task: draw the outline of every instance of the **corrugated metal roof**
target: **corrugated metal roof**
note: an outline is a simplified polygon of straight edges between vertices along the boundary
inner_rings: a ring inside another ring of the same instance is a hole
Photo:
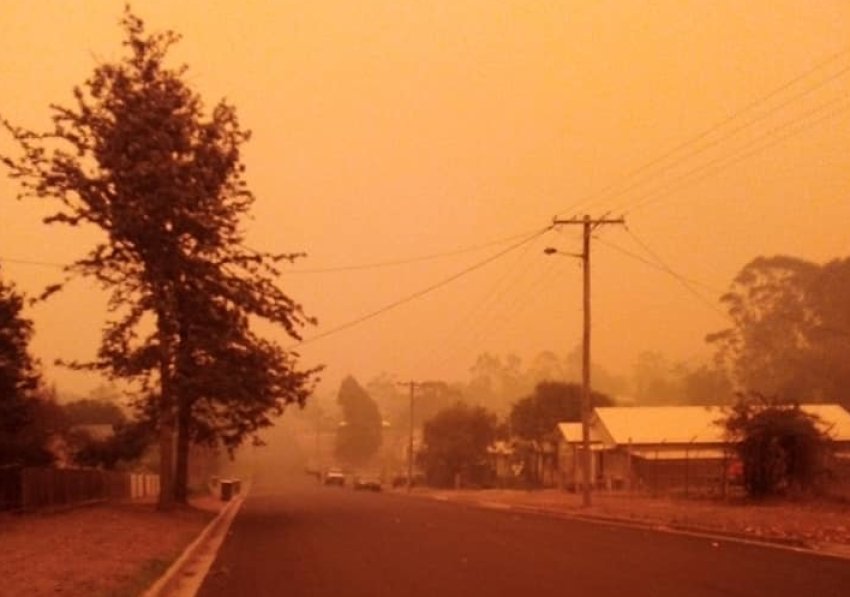
[[[721,407],[689,406],[643,406],[639,407],[599,407],[595,409],[596,423],[600,428],[597,436],[609,436],[611,443],[621,445],[694,444],[722,443],[726,441],[722,421],[728,415],[728,411]],[[801,409],[820,418],[822,427],[834,441],[850,441],[850,413],[838,404],[803,404]]]
[[[688,406],[645,406],[641,407],[599,407],[595,409],[596,416],[615,444],[624,445],[667,444],[688,444],[721,443],[725,442],[723,425],[718,423],[724,416],[724,411],[718,407]]]

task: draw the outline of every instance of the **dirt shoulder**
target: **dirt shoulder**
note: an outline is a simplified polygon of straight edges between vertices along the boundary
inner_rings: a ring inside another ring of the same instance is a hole
[[[850,555],[850,504],[824,501],[754,503],[741,500],[736,501],[704,500],[678,498],[656,498],[638,495],[596,493],[593,497],[593,505],[589,508],[581,507],[581,496],[555,490],[524,491],[518,490],[480,490],[438,491],[418,490],[417,493],[440,499],[471,502],[486,506],[499,506],[631,522],[688,530],[714,532],[747,538],[768,540]]]
[[[192,506],[160,513],[151,502],[100,503],[57,512],[0,515],[0,579],[0,595],[130,596],[139,594],[162,574],[217,513],[221,505],[210,497],[192,500]]]

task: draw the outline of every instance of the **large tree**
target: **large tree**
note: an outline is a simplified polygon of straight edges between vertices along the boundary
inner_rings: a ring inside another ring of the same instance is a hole
[[[726,305],[732,324],[729,328],[708,336],[708,341],[717,347],[718,359],[729,368],[738,387],[744,391],[778,396],[785,399],[798,398],[806,402],[829,401],[850,405],[846,389],[850,384],[850,310],[846,307],[850,299],[850,259],[838,259],[822,265],[791,257],[758,257],[747,264],[735,278],[729,291],[721,300]]]
[[[551,382],[541,382],[536,387],[533,393],[517,401],[512,408],[509,419],[511,433],[525,440],[544,441],[552,439],[558,424],[562,422],[576,422],[581,420],[582,385],[573,383]],[[592,406],[610,406],[614,403],[608,396],[593,391],[591,397]]]
[[[33,331],[32,324],[23,314],[24,300],[11,283],[6,283],[0,276],[0,464],[41,464],[51,461],[52,457],[45,446],[47,438],[39,423],[41,410],[37,394],[40,379],[35,362],[28,350]]]
[[[425,423],[423,436],[424,446],[419,458],[422,463],[428,483],[439,486],[450,486],[455,483],[458,475],[474,475],[477,468],[487,465],[487,448],[495,441],[497,430],[497,418],[495,414],[480,406],[471,406],[460,402],[441,411]]]
[[[348,376],[342,381],[337,398],[343,418],[338,429],[335,448],[336,457],[342,462],[351,466],[362,466],[368,464],[378,451],[382,442],[382,418],[376,403],[354,377]]]
[[[188,444],[193,439],[234,447],[270,421],[289,402],[305,402],[313,372],[297,370],[296,355],[253,334],[249,322],[258,316],[280,326],[288,337],[299,339],[299,329],[309,321],[298,304],[277,286],[278,263],[293,260],[297,255],[261,253],[244,247],[241,221],[255,199],[245,183],[240,148],[251,136],[239,124],[234,108],[222,100],[207,113],[200,98],[185,82],[186,67],[170,68],[166,65],[167,52],[180,38],[174,32],[147,34],[143,22],[127,9],[121,22],[127,53],[119,62],[100,64],[83,86],[74,89],[74,107],[53,106],[53,126],[47,133],[35,133],[3,122],[20,144],[22,156],[3,158],[13,176],[22,182],[22,197],[57,198],[63,207],[46,222],[97,226],[106,234],[87,256],[69,267],[70,272],[96,277],[111,293],[109,318],[95,367],[115,377],[139,380],[145,400],[141,407],[159,425],[162,484],[160,506],[185,499]],[[176,485],[173,476],[173,442],[175,423],[178,434]]]

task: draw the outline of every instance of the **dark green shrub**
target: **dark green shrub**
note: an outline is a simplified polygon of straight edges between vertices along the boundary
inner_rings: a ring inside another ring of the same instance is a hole
[[[823,478],[824,464],[829,448],[829,438],[821,428],[817,417],[802,410],[798,403],[784,403],[758,395],[753,395],[739,399],[724,423],[743,466],[743,484],[749,496],[758,498],[780,494],[812,492],[821,489],[820,483]]]

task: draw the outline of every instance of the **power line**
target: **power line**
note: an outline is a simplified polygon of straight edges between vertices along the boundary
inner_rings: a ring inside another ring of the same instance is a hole
[[[28,260],[9,258],[4,258],[0,257],[0,263],[8,263],[20,265],[41,266],[41,267],[64,268],[68,267],[68,265],[55,262]]]
[[[600,237],[593,237],[597,240],[605,245],[650,267],[659,271],[669,274],[668,268],[656,262],[645,258],[631,251]],[[689,278],[683,276],[682,279],[690,283],[701,287],[712,292],[721,294],[723,292],[700,281]]]
[[[452,250],[424,255],[403,259],[338,266],[331,266],[322,268],[284,270],[283,274],[317,274],[365,270],[404,265],[460,255],[477,251],[523,238],[539,230],[535,229],[509,236]],[[23,265],[65,268],[71,265],[55,262],[0,257],[0,263],[8,263]],[[261,254],[261,252],[249,247],[244,247],[257,254]]]
[[[486,335],[503,328],[509,322],[517,320],[524,309],[528,307],[538,288],[546,281],[551,279],[550,272],[557,264],[550,260],[541,260],[536,256],[537,261],[544,261],[541,272],[529,280],[532,270],[530,266],[522,267],[519,276],[514,276],[521,261],[537,244],[531,242],[525,248],[513,268],[509,270],[487,291],[483,293],[485,298],[478,302],[461,317],[457,321],[445,339],[432,349],[420,360],[431,364],[431,368],[440,368],[472,345],[477,345]],[[433,360],[439,351],[440,359]]]
[[[397,266],[433,260],[445,257],[455,256],[472,252],[513,241],[520,238],[524,238],[538,229],[525,231],[521,233],[487,242],[454,250],[402,259],[341,266],[334,266],[322,268],[318,268],[287,270],[284,274],[316,274],[355,271]]]
[[[667,167],[661,169],[656,174],[671,170],[690,159],[705,153],[705,152],[726,142],[736,136],[741,132],[754,126],[790,103],[793,99],[774,107],[761,115],[734,128],[727,134],[717,139],[707,141],[693,151],[687,153],[678,160],[672,163]],[[641,185],[639,182],[624,189],[620,195]],[[792,121],[800,120],[812,111],[808,111]],[[850,65],[840,72],[842,75],[850,71]],[[839,97],[832,100],[829,104],[835,103],[845,98]],[[813,89],[809,89],[795,97],[799,97],[807,94]],[[823,109],[822,106],[815,110]]]
[[[638,238],[630,228],[626,226],[626,231],[631,237],[646,253],[650,255],[660,268],[678,281],[688,292],[694,296],[701,302],[720,315],[725,319],[729,318],[728,314],[724,313],[714,302],[708,299],[701,293],[695,289],[691,281],[679,274],[663,261],[657,253],[651,249],[648,245]]]
[[[484,311],[490,309],[493,304],[497,302],[505,290],[507,280],[519,270],[521,277],[527,272],[527,268],[519,268],[520,263],[528,253],[534,243],[528,243],[517,257],[497,280],[495,284],[489,287],[483,294],[483,299],[475,302],[471,307],[467,309],[451,328],[450,332],[439,346],[435,345],[420,361],[429,362],[438,350],[443,354],[443,360],[448,359],[448,353],[454,349],[455,344],[454,340],[459,336],[466,335],[467,330],[472,330],[476,325],[476,318]],[[509,285],[515,289],[516,283]],[[450,346],[449,350],[444,349],[446,345]]]
[[[624,175],[620,181],[609,185],[597,192],[589,195],[571,206],[570,210],[609,196],[613,198],[621,195],[641,184],[640,182],[632,182],[621,189],[622,185],[633,179],[644,180],[650,176],[657,176],[659,172],[668,170],[684,160],[700,153],[705,149],[697,149],[655,172],[651,170],[689,147],[699,144],[702,140],[785,91],[815,73],[824,69],[843,56],[850,52],[850,47],[845,47],[762,96],[751,102],[732,114],[646,163]],[[850,71],[849,65],[802,91],[778,107],[783,107],[823,86]],[[748,124],[744,124],[730,134],[713,143],[715,144],[737,134],[741,130],[763,119],[766,115],[762,115]],[[774,107],[767,115],[780,108]]]
[[[838,97],[807,112],[801,117],[788,121],[769,130],[741,148],[744,150],[730,156],[722,156],[692,169],[679,176],[668,186],[655,189],[638,196],[636,202],[631,206],[632,211],[641,209],[674,191],[704,179],[724,169],[736,164],[773,146],[799,134],[825,121],[838,116],[850,108],[850,102],[807,123],[804,122],[813,115],[841,102],[847,98]],[[782,135],[776,134],[801,123],[805,124]],[[759,145],[759,143],[766,140],[769,142]]]
[[[547,226],[546,228],[539,230],[532,235],[463,270],[412,294],[406,296],[367,314],[294,344],[289,348],[294,348],[308,344],[348,329],[379,316],[400,306],[445,286],[477,270],[528,243],[550,230],[552,226]]]

